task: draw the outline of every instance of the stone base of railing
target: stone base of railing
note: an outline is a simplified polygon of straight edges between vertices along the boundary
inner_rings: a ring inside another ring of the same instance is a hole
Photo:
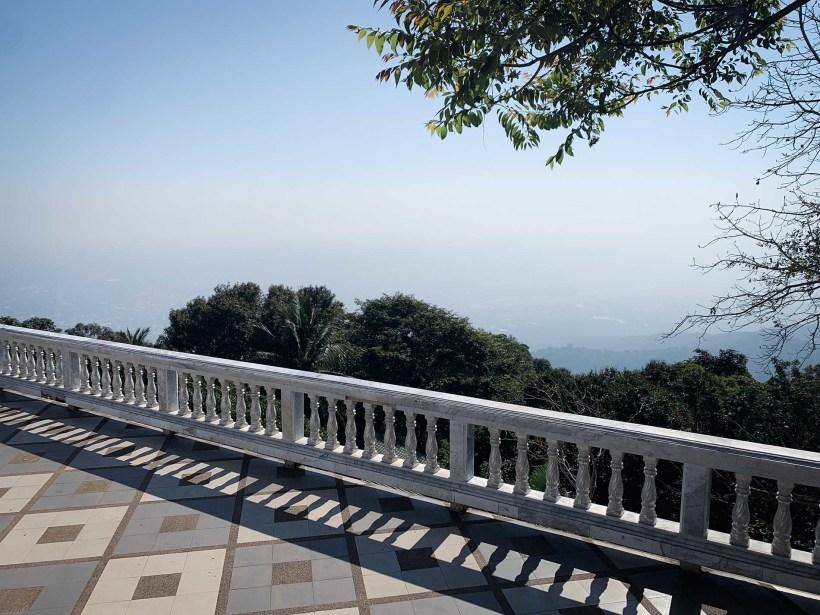
[[[555,503],[544,502],[537,492],[524,497],[514,494],[512,485],[504,485],[499,489],[487,489],[486,479],[475,477],[465,481],[452,481],[448,470],[428,474],[421,465],[409,472],[398,459],[391,464],[381,462],[381,454],[369,460],[362,457],[362,451],[349,455],[331,452],[322,447],[307,446],[307,437],[290,443],[278,436],[251,433],[246,430],[232,430],[216,424],[142,407],[133,406],[5,376],[0,376],[0,387],[27,395],[57,400],[95,414],[155,428],[199,440],[240,450],[257,456],[273,458],[380,484],[448,502],[458,508],[469,507],[593,539],[684,562],[688,567],[699,566],[810,592],[817,592],[820,587],[820,566],[811,564],[811,553],[794,550],[791,557],[774,557],[762,550],[769,546],[753,542],[749,549],[730,546],[728,536],[710,531],[708,540],[680,534],[678,523],[660,520],[654,527],[639,523],[637,513],[626,512],[622,518],[607,516],[606,507],[594,504],[586,511],[575,508],[571,499],[561,498]]]

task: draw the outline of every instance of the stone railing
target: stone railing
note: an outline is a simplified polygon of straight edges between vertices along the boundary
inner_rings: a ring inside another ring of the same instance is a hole
[[[820,488],[820,454],[537,409],[354,379],[218,359],[10,327],[0,325],[0,387],[42,397],[54,398],[95,413],[154,427],[217,444],[345,475],[609,542],[701,566],[813,592],[820,592],[820,520],[813,552],[791,549],[791,495],[795,484]],[[773,542],[764,543],[749,539],[749,495],[752,476],[777,482],[776,511],[772,520]],[[655,479],[659,460],[675,462],[683,467],[679,523],[657,517]],[[731,534],[709,529],[712,472],[732,472],[736,483]],[[622,470],[624,454],[642,457],[644,474],[640,511],[624,511]],[[607,504],[593,503],[590,496],[590,449],[609,451],[610,469]],[[547,445],[545,492],[530,489],[528,448],[534,441]],[[574,449],[575,497],[563,497],[559,490],[559,447]],[[488,478],[474,476],[473,438],[478,429],[488,429],[490,446]],[[516,438],[515,482],[507,485],[502,479],[501,432]],[[449,468],[438,467],[436,431],[446,428],[449,434]],[[419,460],[415,425],[424,424],[425,455]],[[377,442],[374,412],[385,425],[382,440]],[[401,447],[397,442],[397,431],[407,433]]]

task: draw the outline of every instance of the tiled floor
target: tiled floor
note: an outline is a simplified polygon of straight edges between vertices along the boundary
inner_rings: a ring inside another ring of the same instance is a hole
[[[472,512],[457,516],[440,503],[320,473],[244,456],[236,452],[89,415],[8,393],[0,393],[0,612],[79,615],[256,614],[336,613],[345,615],[528,613],[579,615],[608,613],[643,614],[820,614],[820,596],[814,598],[712,574],[686,575],[675,564]]]

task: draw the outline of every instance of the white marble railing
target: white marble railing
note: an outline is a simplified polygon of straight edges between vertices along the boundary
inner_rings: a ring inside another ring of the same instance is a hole
[[[690,565],[706,567],[820,593],[820,519],[813,553],[790,548],[792,491],[796,484],[820,488],[820,454],[537,409],[354,379],[218,359],[10,327],[0,325],[0,387],[59,400],[90,411],[224,445],[362,479],[676,559]],[[751,477],[774,479],[778,487],[771,544],[749,539],[749,494]],[[655,484],[658,460],[676,462],[683,467],[679,523],[657,517]],[[712,472],[733,472],[736,484],[730,535],[709,529]],[[623,455],[640,456],[644,470],[640,511],[624,510]],[[607,450],[611,461],[607,504],[590,501],[590,450]],[[535,442],[547,443],[545,492],[530,489],[528,447]],[[574,498],[561,495],[559,481],[560,449],[574,448],[577,455]],[[488,479],[474,476],[473,436],[480,427],[489,430],[490,453]],[[502,481],[502,432],[516,438],[515,481],[511,485]],[[396,427],[416,425],[423,416],[425,456],[417,460],[416,429],[409,429],[403,446],[397,446]],[[448,424],[450,468],[438,467],[436,431]],[[374,411],[383,412],[385,427],[382,441],[376,442]],[[310,415],[305,435],[305,405]]]

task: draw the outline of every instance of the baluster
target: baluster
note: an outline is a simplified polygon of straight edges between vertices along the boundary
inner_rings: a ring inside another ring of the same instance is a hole
[[[624,515],[623,498],[623,479],[622,475],[623,465],[623,453],[619,451],[611,451],[610,452],[611,461],[610,465],[611,471],[611,475],[608,488],[608,503],[606,515],[620,518]]]
[[[46,380],[46,384],[47,384],[52,386],[56,384],[55,363],[54,354],[52,348],[46,348],[46,361],[45,366]]]
[[[27,380],[30,379],[31,374],[30,351],[28,344],[20,344],[21,372],[21,377]]]
[[[29,361],[28,370],[29,380],[36,381],[38,377],[37,372],[37,362],[36,349],[34,345],[28,345],[28,363]]]
[[[777,502],[777,508],[773,523],[773,539],[771,547],[771,554],[782,557],[791,557],[791,546],[790,542],[792,527],[792,521],[790,509],[792,498],[793,483],[778,480]]]
[[[338,429],[337,416],[336,416],[338,400],[334,398],[327,397],[328,410],[327,431],[327,439],[325,443],[325,449],[330,450],[335,450],[338,445]]]
[[[29,362],[29,372],[30,380],[35,382],[38,380],[39,376],[37,369],[38,365],[37,349],[34,345],[30,345]]]
[[[248,425],[246,416],[247,412],[247,407],[245,397],[245,384],[240,381],[238,381],[235,388],[236,398],[236,420],[233,426],[237,429],[245,429]]]
[[[135,380],[136,370],[133,364],[129,363],[125,363],[123,366],[124,386],[124,401],[128,404],[132,404],[136,403],[135,392]]]
[[[33,345],[27,345],[27,361],[28,363],[27,368],[28,380],[36,380],[36,351]]]
[[[267,407],[265,431],[266,435],[273,435],[279,433],[276,423],[277,416],[275,387],[268,386],[266,390],[267,392],[266,399]]]
[[[196,420],[202,419],[205,415],[203,409],[202,386],[202,378],[196,374],[191,374],[192,379],[193,399],[192,418]]]
[[[158,409],[159,407],[157,397],[156,374],[154,368],[146,365],[146,376],[147,380],[146,395],[146,407],[153,409]]]
[[[55,384],[64,388],[67,388],[67,383],[64,382],[63,374],[62,351],[60,350],[55,350],[54,356],[55,366]]]
[[[13,342],[4,340],[2,342],[2,366],[3,364],[2,373],[4,375],[14,375],[13,370],[12,356],[11,351],[13,347]]]
[[[415,412],[409,411],[404,411],[406,422],[406,434],[405,447],[407,454],[402,467],[411,469],[415,468],[417,461],[416,415]]]
[[[345,441],[344,452],[348,454],[352,454],[357,450],[355,438],[356,440],[355,412],[356,402],[352,400],[345,400],[346,410]]]
[[[387,405],[382,406],[384,412],[385,422],[384,449],[384,453],[381,462],[390,464],[394,462],[396,458],[396,445],[394,407]]]
[[[121,369],[121,363],[118,361],[112,361],[113,381],[113,400],[120,402],[124,401],[123,388],[123,383]]]
[[[748,500],[750,492],[750,487],[751,475],[735,474],[736,485],[735,486],[735,501],[732,512],[732,524],[730,536],[730,544],[743,547],[745,548],[749,546],[749,540],[748,527],[750,519],[750,513]]]
[[[489,428],[491,450],[489,459],[488,478],[487,487],[495,489],[500,487],[502,483],[502,471],[501,473],[502,460],[500,450],[500,430],[494,426]]]
[[[102,373],[101,386],[102,390],[101,393],[104,398],[108,399],[112,398],[111,377],[109,370],[109,361],[104,356],[101,360],[101,369]]]
[[[216,387],[215,378],[211,377],[207,377],[206,409],[206,420],[210,422],[216,422],[219,418],[216,412],[216,402],[215,391]]]
[[[307,443],[311,446],[316,446],[320,439],[320,433],[319,397],[315,395],[309,396],[308,397],[310,411],[309,424],[309,433]]]
[[[576,478],[576,494],[573,506],[580,509],[588,510],[591,504],[590,495],[590,447],[587,445],[577,445],[578,455],[578,466]]]
[[[28,380],[36,381],[37,377],[36,368],[36,351],[35,346],[27,344],[28,373]]]
[[[32,377],[31,350],[30,346],[27,344],[21,344],[21,357],[23,365],[24,378],[28,380]]]
[[[45,353],[45,349],[42,347],[35,347],[37,376],[36,381],[40,383],[45,383],[47,379],[46,372]]]
[[[138,364],[134,365],[135,391],[136,405],[142,407],[146,406],[145,382],[143,378],[143,366]]]
[[[28,379],[29,368],[28,365],[28,350],[27,345],[22,343],[18,343],[19,378],[23,379]]]
[[[559,463],[559,445],[557,441],[548,441],[546,477],[545,484],[544,501],[553,503],[557,502],[560,496]]]
[[[230,426],[232,422],[231,414],[230,391],[231,381],[226,379],[224,380],[220,380],[221,388],[220,417],[219,425],[223,426]]]
[[[515,482],[513,492],[520,495],[525,495],[530,492],[529,481],[528,441],[527,433],[517,432],[517,455],[515,467]]]
[[[188,416],[190,412],[189,405],[190,398],[188,388],[188,374],[180,371],[178,381],[178,385],[179,389],[178,394],[178,416]]]
[[[820,516],[819,514],[815,532],[815,543],[813,551],[812,562],[817,565],[820,565]]]
[[[374,421],[374,408],[372,403],[364,402],[363,404],[365,420],[365,424],[363,436],[364,446],[362,457],[365,459],[371,459],[376,453],[375,445],[376,441]]]
[[[644,456],[644,482],[641,493],[641,509],[639,519],[640,523],[654,526],[657,521],[656,510],[655,510],[657,494],[656,491],[655,480],[657,473],[657,458]]]
[[[39,347],[41,370],[39,380],[40,383],[45,384],[53,384],[53,374],[50,370],[50,350],[45,347]]]
[[[91,374],[92,394],[95,396],[102,396],[101,379],[99,365],[100,361],[96,356],[91,356]]]
[[[14,377],[20,377],[20,366],[19,349],[17,344],[11,339],[9,347],[10,375]]]
[[[436,439],[437,419],[433,416],[427,415],[427,422],[425,450],[426,460],[424,471],[428,473],[435,473],[439,471],[440,467],[437,460],[438,450],[438,444]]]
[[[253,385],[251,392],[251,405],[250,414],[251,418],[250,431],[256,433],[262,431],[260,397],[260,387],[257,385]]]
[[[80,387],[79,392],[87,394],[90,393],[89,382],[90,375],[89,372],[89,358],[85,355],[81,355],[80,366]]]

